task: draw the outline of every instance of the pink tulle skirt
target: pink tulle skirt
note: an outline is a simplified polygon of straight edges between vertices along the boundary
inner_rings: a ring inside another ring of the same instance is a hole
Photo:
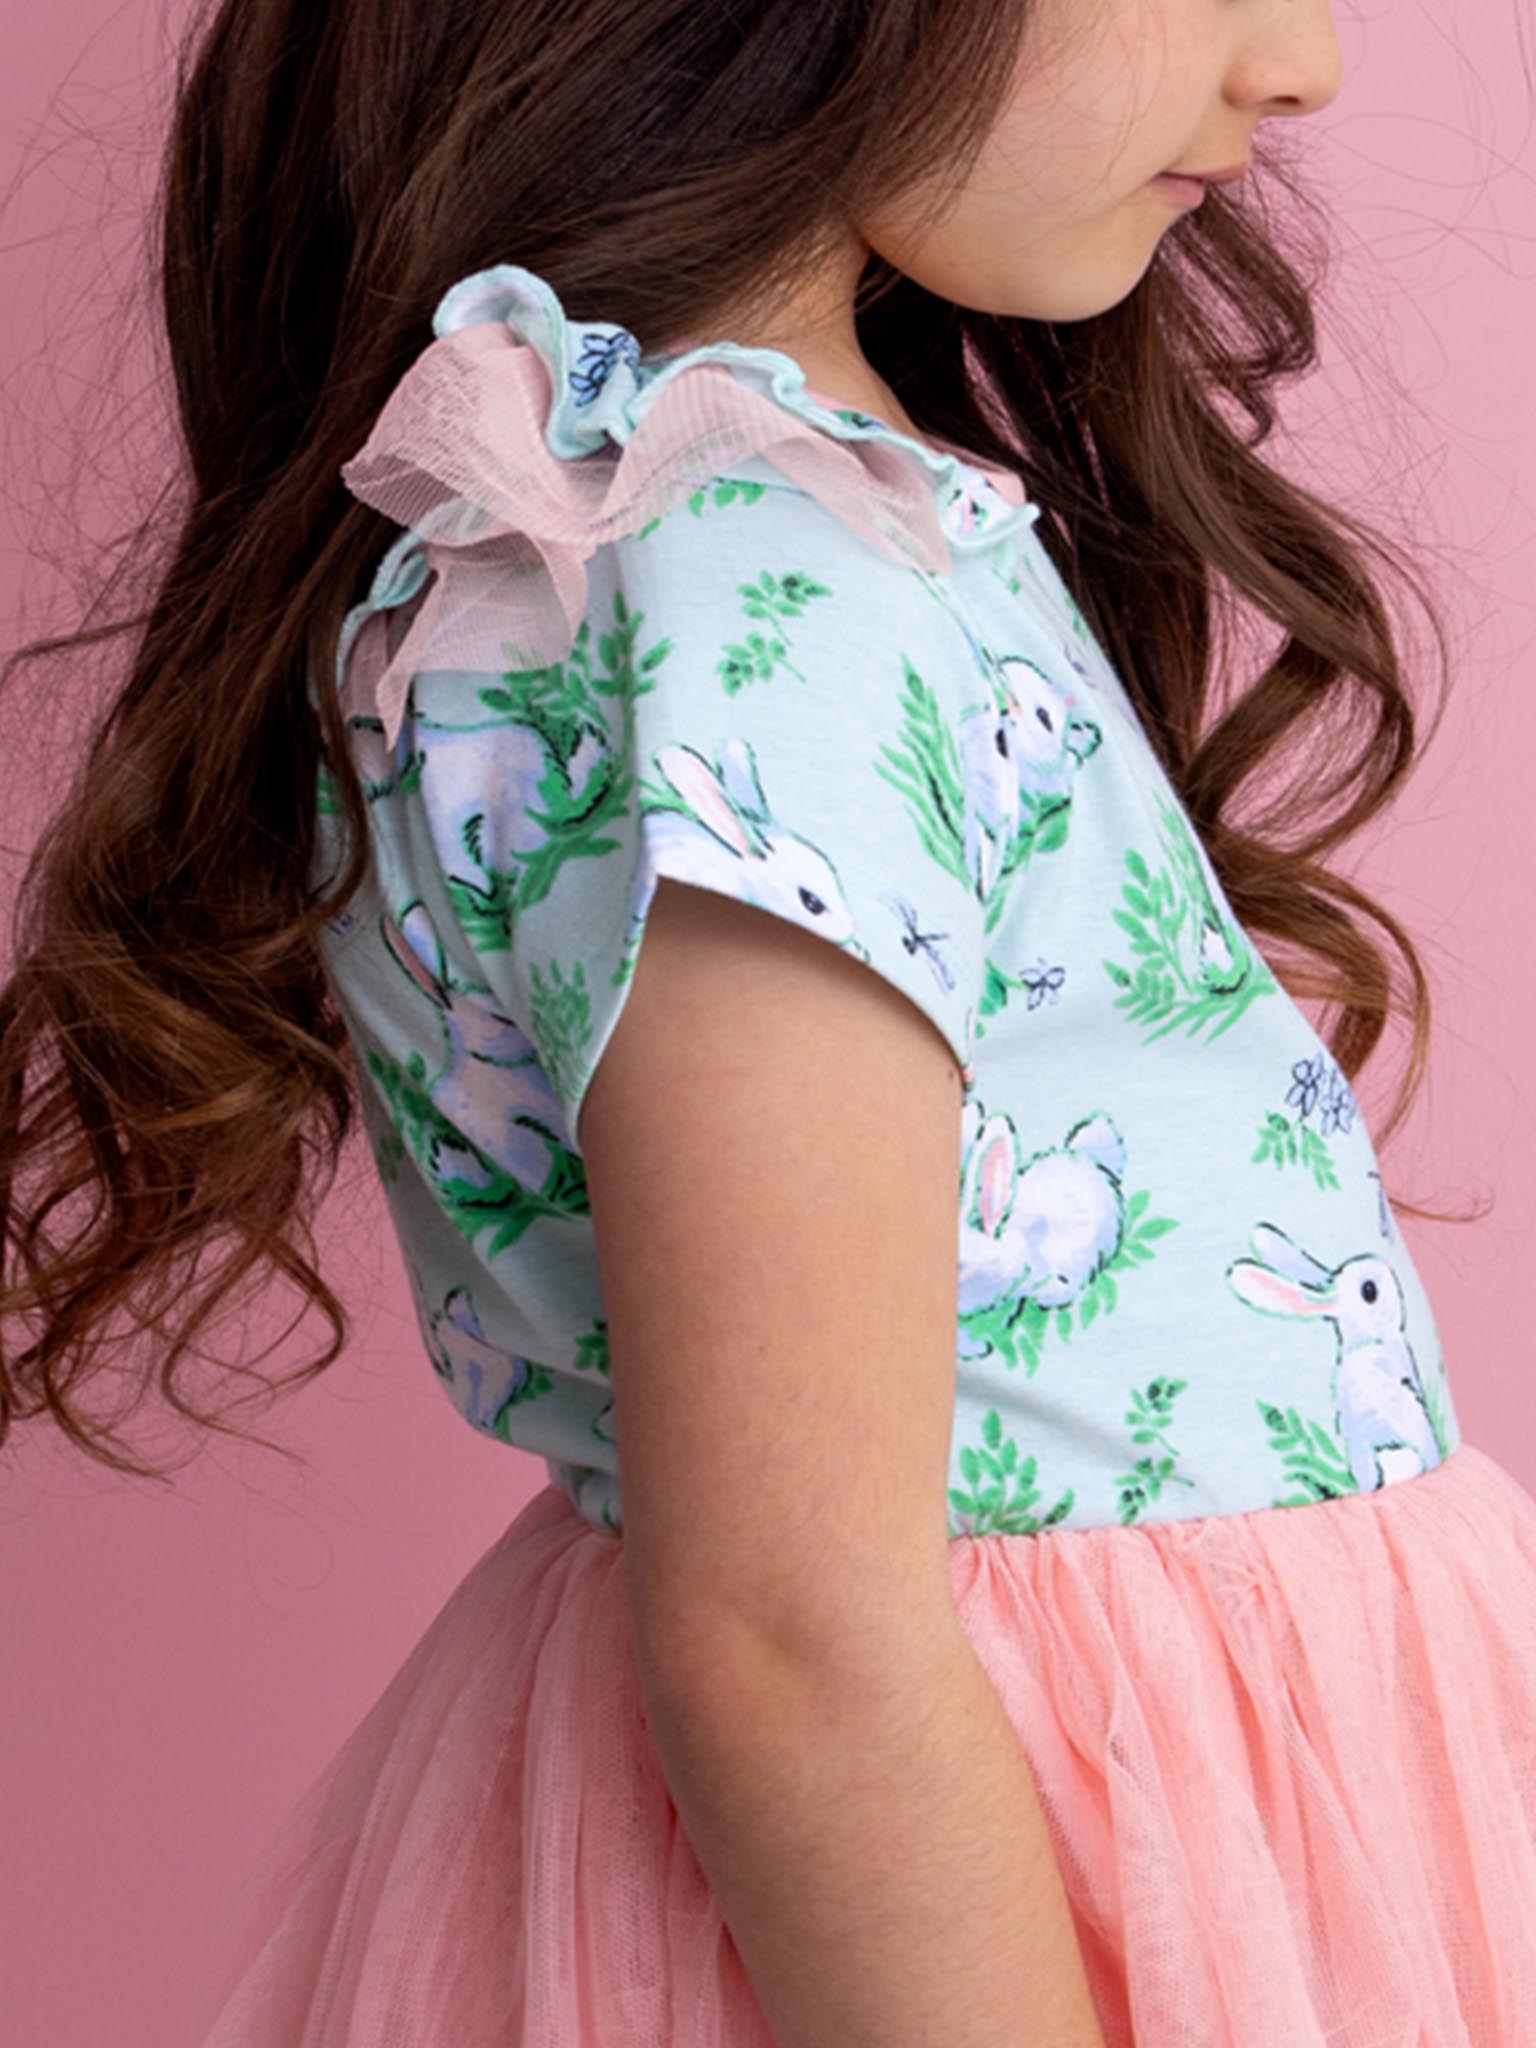
[[[956,1608],[1033,1766],[1109,2048],[1510,2048],[1536,2043],[1536,1501],[1492,1458],[1466,1443],[1424,1475],[1335,1501],[1164,1524],[951,1539]],[[273,1838],[211,1965],[207,2048],[769,2048],[772,2036],[677,1815],[648,1733],[631,1649],[623,1544],[591,1530],[550,1486],[532,1500],[460,1584],[380,1698]]]

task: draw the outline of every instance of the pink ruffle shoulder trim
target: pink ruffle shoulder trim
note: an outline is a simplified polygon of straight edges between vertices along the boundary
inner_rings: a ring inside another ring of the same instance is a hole
[[[382,634],[359,635],[348,680],[349,708],[376,711],[392,748],[403,719],[411,674],[426,667],[513,670],[550,666],[568,657],[587,605],[586,563],[602,543],[639,530],[684,495],[758,454],[873,545],[900,561],[932,571],[949,571],[952,558],[931,477],[913,453],[885,439],[839,439],[752,388],[720,361],[701,360],[661,374],[636,406],[633,432],[622,445],[612,440],[575,460],[554,452],[545,431],[558,395],[545,355],[500,318],[441,333],[420,355],[390,395],[365,445],[340,471],[351,494],[418,534],[430,571],[424,600],[392,653]],[[980,469],[1012,505],[1023,503],[1023,484],[1007,471]]]

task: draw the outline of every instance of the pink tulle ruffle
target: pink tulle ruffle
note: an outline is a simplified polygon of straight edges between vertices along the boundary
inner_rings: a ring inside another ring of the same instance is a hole
[[[1440,1466],[1405,1482],[1334,1501],[1163,1524],[950,1539],[956,1610],[1031,1760],[1109,2048],[1529,2048],[1536,2040],[1536,1503],[1496,1461],[1464,1443]],[[761,2011],[681,1824],[648,1733],[632,1652],[623,1541],[602,1536],[551,1486],[536,1496],[460,1585],[351,1740],[286,1824],[246,1896],[244,1924],[219,1961],[224,2008],[202,2048],[773,2048]]]
[[[376,711],[392,748],[402,721],[411,674],[426,667],[502,670],[547,667],[568,657],[586,605],[586,563],[602,542],[637,531],[678,499],[747,458],[761,455],[874,546],[914,566],[945,572],[953,564],[931,476],[902,448],[876,438],[840,440],[759,392],[721,363],[702,360],[665,377],[627,440],[571,460],[553,452],[545,432],[555,400],[548,361],[504,320],[482,320],[435,338],[393,390],[363,447],[340,472],[351,494],[419,534],[432,575],[409,629],[389,654],[377,633],[357,637],[346,694],[349,712]],[[1023,486],[1010,472],[983,471],[1016,504]]]

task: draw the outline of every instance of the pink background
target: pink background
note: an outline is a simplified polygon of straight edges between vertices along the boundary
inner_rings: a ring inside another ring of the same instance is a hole
[[[322,1219],[326,1269],[358,1317],[350,1348],[322,1379],[254,1425],[305,1454],[311,1473],[217,1439],[168,1489],[117,1478],[34,1425],[0,1450],[0,1640],[0,1969],[7,2040],[81,2048],[194,2048],[200,1943],[270,1828],[363,1714],[461,1577],[544,1479],[542,1465],[469,1432],[438,1392],[417,1337],[394,1240],[365,1152]],[[1289,403],[1285,466],[1419,546],[1454,635],[1456,701],[1422,771],[1356,867],[1422,943],[1439,1006],[1433,1078],[1408,1132],[1383,1155],[1390,1185],[1446,1206],[1493,1202],[1479,1225],[1403,1227],[1437,1309],[1464,1433],[1536,1491],[1536,1412],[1520,1306],[1535,1286],[1531,876],[1536,868],[1536,668],[1531,655],[1536,409],[1528,376],[1536,253],[1530,63],[1511,4],[1342,2],[1337,13],[1349,71],[1342,97],[1317,121],[1292,127],[1327,204],[1343,270],[1324,315],[1325,376]],[[119,410],[146,413],[148,365],[116,325],[167,88],[165,42],[184,10],[64,0],[12,13],[0,75],[0,402],[7,488],[0,496],[0,643],[67,623],[69,589],[45,557],[72,560],[72,510],[96,534],[127,524],[136,469]],[[71,743],[70,730],[11,704],[1,708],[8,760],[6,903]],[[70,473],[64,415],[93,420],[84,475]],[[321,1340],[317,1319],[276,1355],[289,1368]],[[1372,1128],[1380,1128],[1384,1077],[1361,1084]],[[162,1458],[182,1441],[157,1429],[136,1439]],[[279,1298],[262,1336],[273,1336],[293,1307]]]

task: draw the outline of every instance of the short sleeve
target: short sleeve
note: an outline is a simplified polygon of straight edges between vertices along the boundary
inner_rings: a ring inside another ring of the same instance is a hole
[[[568,659],[547,668],[504,674],[432,671],[413,678],[410,734],[419,794],[438,864],[494,1006],[531,1040],[579,1155],[578,1119],[587,1087],[625,1005],[657,882],[663,875],[751,903],[848,952],[896,988],[931,1020],[966,1073],[984,972],[985,918],[965,763],[990,730],[988,692],[965,635],[926,575],[881,554],[799,488],[723,477],[639,531],[604,544],[588,562],[588,601]]]

